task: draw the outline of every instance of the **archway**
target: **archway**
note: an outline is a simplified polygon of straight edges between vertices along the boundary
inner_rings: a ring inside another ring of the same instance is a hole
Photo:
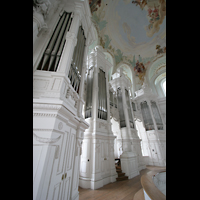
[[[109,54],[111,53],[105,52],[104,53],[106,57],[104,58],[109,61],[112,65],[112,68],[109,70],[108,75],[108,81],[112,80],[111,79],[111,77],[113,70],[114,62],[113,61],[113,57]]]
[[[135,79],[133,74],[133,70],[131,68],[128,64],[121,62],[123,63],[118,64],[116,68],[116,72],[120,72],[120,69],[123,69],[123,72],[126,77],[130,80],[131,84],[131,89],[130,87],[131,93],[132,98],[134,96],[134,92],[136,91],[135,85],[136,87]]]

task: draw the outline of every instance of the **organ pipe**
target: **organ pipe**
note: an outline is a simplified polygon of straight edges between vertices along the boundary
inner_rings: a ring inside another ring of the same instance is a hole
[[[98,118],[102,119],[107,120],[107,98],[106,85],[106,81],[105,72],[103,70],[99,69],[98,78],[98,84],[99,88],[98,97]]]
[[[163,125],[161,117],[159,111],[157,107],[156,102],[152,101],[151,102],[151,106],[153,113],[156,123],[158,130],[163,130]]]
[[[150,130],[154,130],[154,127],[152,119],[148,105],[146,101],[142,102],[141,103],[141,108],[142,116],[143,118],[146,131]]]
[[[126,127],[125,117],[123,107],[122,97],[122,93],[121,88],[118,88],[117,91],[118,104],[118,108],[120,112],[119,111],[120,124],[120,128]]]
[[[53,49],[51,53],[51,56],[48,68],[48,72],[49,71],[51,67],[53,62],[55,59],[56,55],[58,51],[59,46],[62,41],[63,34],[66,28],[69,17],[69,14],[67,14],[66,18],[65,16],[64,22],[61,28],[60,32],[58,36],[57,41],[55,44]]]
[[[114,97],[114,105],[116,109],[117,107],[117,99],[118,98]]]
[[[84,35],[84,31],[80,25],[78,32],[77,37],[77,44],[74,50],[74,51],[72,59],[71,65],[68,76],[70,80],[72,86],[77,93],[79,93],[79,89],[81,78],[81,76],[83,61],[85,47],[85,43],[86,39]]]
[[[125,88],[125,93],[127,106],[129,118],[130,126],[130,128],[134,128],[133,117],[132,116],[130,103],[129,94],[127,90]]]
[[[85,118],[93,117],[92,116],[92,100],[93,86],[92,88],[93,84],[93,79],[94,71],[94,67],[91,67],[88,71],[87,77],[86,90],[87,90],[86,93],[86,99],[85,114]]]
[[[72,21],[71,14],[71,13],[64,12],[62,16],[60,18],[58,22],[50,40],[48,44],[40,62],[37,69],[40,70],[55,71],[57,70],[57,66],[59,62],[62,52],[64,45],[66,39],[65,38],[66,33],[69,29]]]
[[[59,61],[61,56],[62,51],[64,47],[65,41],[66,43],[66,38],[64,37],[65,36],[67,31],[68,31],[72,21],[72,19],[69,15],[69,21],[67,25],[67,29],[66,27],[65,31],[63,35],[64,35],[63,37],[58,51],[55,63],[54,71],[56,71],[58,64]]]
[[[133,111],[136,111],[135,103],[133,101],[132,104]]]
[[[110,104],[112,107],[114,102],[113,101],[113,92],[111,91],[109,91],[110,97]]]

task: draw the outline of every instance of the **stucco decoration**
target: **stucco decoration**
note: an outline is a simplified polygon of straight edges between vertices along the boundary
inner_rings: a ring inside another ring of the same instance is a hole
[[[164,56],[160,58],[154,62],[153,63],[151,66],[148,74],[149,79],[150,81],[152,77],[157,74],[161,72],[162,71],[166,71],[166,56]]]
[[[146,69],[157,54],[158,53],[165,53],[166,49],[166,0],[138,0],[134,1],[130,0],[89,0],[92,15],[92,19],[97,30],[101,46],[108,52],[113,56],[116,66],[121,62],[128,62],[133,68],[137,66],[136,65],[137,60],[144,65]],[[112,71],[115,73],[115,70]],[[139,81],[141,84],[143,83]]]

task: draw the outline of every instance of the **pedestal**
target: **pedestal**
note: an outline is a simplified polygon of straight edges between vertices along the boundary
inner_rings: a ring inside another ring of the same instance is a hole
[[[138,165],[137,156],[134,152],[123,152],[120,157],[121,159],[121,168],[124,173],[126,173],[126,177],[127,175],[129,180],[130,179],[138,175],[139,175]]]

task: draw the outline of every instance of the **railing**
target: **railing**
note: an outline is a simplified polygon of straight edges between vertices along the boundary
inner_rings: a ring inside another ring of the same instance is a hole
[[[166,171],[162,172],[160,172],[155,175],[151,178],[153,178],[153,181],[157,188],[166,196]]]
[[[155,185],[154,180],[155,175],[158,176],[158,173],[154,171],[151,171],[146,174],[142,175],[141,179],[141,183],[143,188],[145,200],[166,200],[166,196],[163,192],[165,191],[163,190],[167,190],[163,187],[162,186],[162,191]],[[159,172],[163,172],[165,171],[161,171]]]

